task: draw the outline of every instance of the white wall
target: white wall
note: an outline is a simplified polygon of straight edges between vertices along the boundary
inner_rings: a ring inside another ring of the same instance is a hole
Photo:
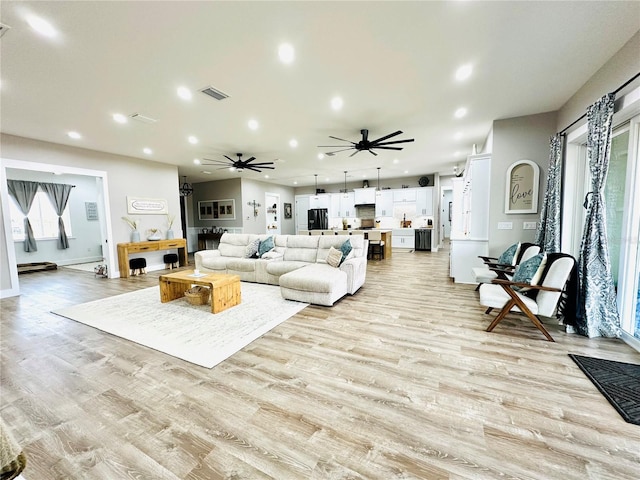
[[[272,193],[280,196],[280,204],[278,208],[280,224],[280,232],[283,234],[295,234],[295,220],[292,215],[292,219],[284,219],[283,213],[284,211],[283,203],[290,203],[292,206],[292,214],[294,206],[294,189],[290,187],[247,179],[242,179],[243,226],[243,233],[263,234],[266,230],[266,216],[265,193]],[[258,216],[254,217],[253,208],[247,204],[254,200],[262,205],[258,209]]]
[[[523,222],[538,222],[540,218],[540,212],[546,186],[546,181],[549,158],[549,138],[555,134],[557,121],[556,112],[539,114],[494,121],[493,130],[491,169],[491,187],[489,221],[489,255],[494,256],[498,255],[515,242],[533,242],[535,238],[535,230],[523,230]],[[538,214],[505,214],[505,206],[506,172],[510,165],[517,161],[524,159],[531,160],[540,166],[540,176],[538,202]],[[511,222],[514,227],[510,230],[499,230],[497,225],[501,222]]]

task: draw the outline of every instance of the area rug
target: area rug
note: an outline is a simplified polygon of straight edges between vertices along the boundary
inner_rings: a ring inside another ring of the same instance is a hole
[[[640,425],[640,365],[607,360],[591,357],[569,354],[573,360],[624,419],[628,423]]]
[[[52,313],[62,316],[204,367],[211,368],[300,311],[309,304],[282,299],[278,286],[241,282],[242,298],[241,304],[212,315],[210,305],[193,306],[184,298],[165,303],[160,302],[159,286],[153,287],[57,310]]]

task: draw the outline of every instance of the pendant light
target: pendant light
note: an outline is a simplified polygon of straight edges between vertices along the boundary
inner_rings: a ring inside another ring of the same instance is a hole
[[[346,186],[347,178],[347,171],[344,171],[344,185],[343,198],[348,198],[347,185]]]
[[[184,182],[180,185],[179,190],[180,196],[186,197],[190,196],[193,192],[193,186],[186,181],[187,176],[183,176]]]
[[[315,195],[319,194],[318,193],[318,187],[317,180],[318,174],[314,174],[315,180]]]
[[[379,196],[381,195],[380,186],[380,171],[381,167],[377,167],[377,182],[376,195]]]

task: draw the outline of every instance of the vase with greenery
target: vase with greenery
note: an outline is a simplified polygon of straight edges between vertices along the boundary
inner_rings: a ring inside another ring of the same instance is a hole
[[[162,240],[161,239],[161,233],[159,229],[155,228],[151,228],[147,231],[148,235],[147,240],[152,241]]]
[[[168,228],[166,232],[166,239],[173,239],[174,237],[174,233],[172,229],[172,226],[175,220],[175,215],[171,214],[167,214],[167,222]]]
[[[138,230],[139,223],[140,223],[138,219],[134,219],[129,217],[122,217],[122,218],[129,226],[132,229],[131,234],[131,243],[140,242],[140,233]]]

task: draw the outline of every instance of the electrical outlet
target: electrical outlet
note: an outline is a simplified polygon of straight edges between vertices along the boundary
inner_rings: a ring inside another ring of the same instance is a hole
[[[537,222],[523,222],[523,230],[535,230],[537,227]]]
[[[513,228],[513,223],[511,222],[499,222],[498,225],[498,230],[509,230]]]

